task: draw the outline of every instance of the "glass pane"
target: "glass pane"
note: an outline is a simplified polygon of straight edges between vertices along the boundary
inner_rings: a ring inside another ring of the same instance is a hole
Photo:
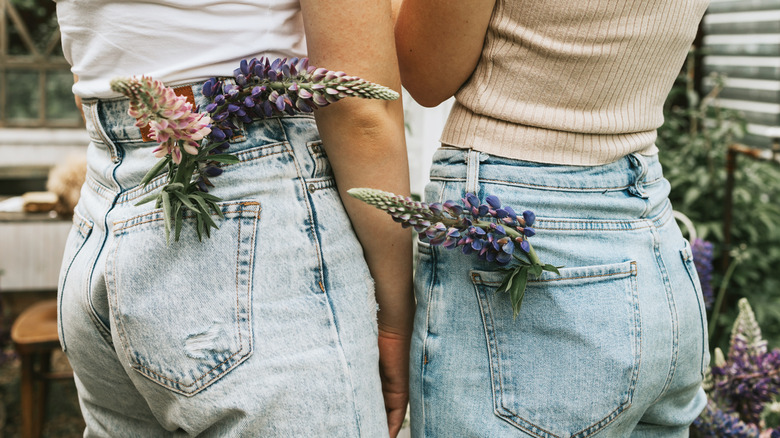
[[[21,18],[28,33],[33,42],[40,51],[43,51],[49,42],[53,33],[57,28],[56,13],[55,15],[56,4],[51,1],[27,0],[10,0],[11,5],[15,8]],[[20,33],[13,21],[9,19],[9,54],[30,54],[29,50],[24,44],[21,38]]]
[[[41,93],[39,87],[39,72],[35,71],[30,71],[21,70],[17,71],[6,71],[6,106],[8,119],[39,119],[39,105]]]
[[[75,104],[71,88],[73,84],[73,76],[67,69],[63,71],[51,71],[47,73],[46,82],[46,119],[54,119],[79,120],[81,116]]]

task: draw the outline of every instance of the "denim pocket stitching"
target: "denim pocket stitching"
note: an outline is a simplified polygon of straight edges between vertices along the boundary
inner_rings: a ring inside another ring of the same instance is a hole
[[[559,438],[555,434],[531,422],[504,406],[504,388],[505,384],[498,350],[499,340],[496,334],[498,329],[496,325],[490,302],[482,297],[482,293],[477,286],[481,284],[491,287],[497,286],[501,282],[483,279],[483,271],[470,271],[481,312],[490,361],[491,384],[494,394],[498,393],[498,397],[494,396],[494,414],[512,424],[520,429],[544,438]],[[593,278],[624,277],[629,279],[631,290],[632,333],[630,333],[633,365],[628,387],[623,394],[624,401],[599,421],[571,434],[572,438],[584,438],[597,432],[615,420],[620,414],[631,406],[641,364],[641,323],[639,315],[636,278],[639,272],[636,261],[630,261],[627,271],[625,268],[609,273],[590,275],[574,275],[560,280],[576,280],[586,278]],[[547,282],[544,280],[529,280],[529,284]],[[606,265],[592,268],[602,268],[602,270],[614,265]]]
[[[236,294],[236,308],[239,343],[238,350],[205,372],[190,384],[183,383],[178,380],[167,377],[144,365],[131,360],[130,366],[142,375],[159,384],[177,393],[190,397],[201,391],[239,365],[252,354],[253,350],[251,319],[251,272],[248,276],[247,293],[247,311],[249,315],[246,322],[248,334],[247,350],[244,349],[244,337],[241,325],[242,321],[238,315],[240,311],[240,299],[238,290]],[[123,220],[114,222],[114,236],[119,236],[129,229],[144,224],[164,220],[159,214],[163,211],[159,209]],[[261,207],[259,203],[254,201],[238,202],[223,203],[223,214],[240,214],[245,213],[254,214],[254,218],[248,218],[256,224],[261,212]],[[126,352],[130,353],[131,347],[121,321],[118,318],[118,294],[115,289],[113,296],[114,308],[114,320],[120,340]],[[200,381],[206,378],[216,370],[239,354],[243,355],[240,359],[224,371],[213,376],[199,387],[197,386]],[[253,247],[256,239],[257,227],[253,226],[248,246]],[[147,372],[176,386],[167,385],[146,375]],[[250,251],[248,263],[250,267],[254,258],[254,251]],[[241,215],[237,222],[239,239],[241,235]],[[117,243],[114,248],[113,260],[116,260],[119,246]],[[238,277],[241,269],[237,266],[236,271],[236,288],[239,284]],[[190,392],[182,391],[179,387],[189,388],[194,387],[197,388]],[[253,206],[254,211],[243,210],[243,206]],[[241,261],[240,255],[237,255],[236,265],[240,265]],[[148,215],[151,219],[136,221]],[[240,207],[235,211],[227,207]],[[240,244],[236,252],[240,253]],[[115,271],[112,275],[117,278]],[[111,268],[116,269],[116,264]],[[120,226],[124,223],[129,225]]]

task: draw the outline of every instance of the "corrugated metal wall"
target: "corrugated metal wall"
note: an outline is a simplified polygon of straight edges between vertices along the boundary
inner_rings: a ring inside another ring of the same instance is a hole
[[[780,0],[713,0],[703,22],[704,35],[703,48],[706,54],[703,59],[705,77],[714,71],[725,75],[725,88],[720,92],[719,106],[742,111],[748,123],[748,135],[740,141],[753,147],[771,147],[771,138],[780,136]],[[703,82],[704,91],[708,91],[715,85],[711,79],[705,78]]]

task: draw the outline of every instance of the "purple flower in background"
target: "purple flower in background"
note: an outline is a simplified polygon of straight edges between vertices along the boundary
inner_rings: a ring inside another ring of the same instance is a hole
[[[697,238],[692,241],[691,247],[693,258],[701,285],[706,308],[709,312],[714,302],[714,296],[712,282],[713,262],[713,244],[710,242]]]
[[[766,404],[771,401],[780,391],[780,350],[776,349],[768,351],[767,344],[762,335],[752,310],[746,299],[742,298],[738,303],[740,311],[733,327],[728,357],[723,359],[723,353],[717,350],[715,364],[712,368],[713,383],[712,398],[723,406],[730,406],[744,421],[757,424]]]
[[[696,436],[703,438],[759,438],[759,431],[756,425],[743,422],[735,412],[725,412],[717,407],[710,399],[702,414],[693,423],[693,429],[697,432]]]

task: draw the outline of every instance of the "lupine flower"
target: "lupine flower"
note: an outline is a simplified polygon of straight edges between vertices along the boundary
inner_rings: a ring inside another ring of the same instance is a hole
[[[780,392],[780,349],[768,351],[767,344],[762,337],[761,332],[749,303],[744,298],[739,301],[739,313],[732,330],[728,357],[724,358],[723,353],[716,349],[716,361],[712,368],[713,384],[712,397],[722,405],[731,406],[745,422],[758,423],[765,406]]]
[[[708,400],[708,403],[701,415],[693,422],[693,429],[697,432],[696,436],[703,438],[758,438],[760,433],[756,424],[744,423],[736,412],[727,412],[720,409],[712,400]]]
[[[711,310],[714,300],[712,281],[713,263],[713,246],[711,242],[696,238],[691,245],[694,263],[701,283],[703,297],[705,302],[706,310]]]
[[[412,227],[418,232],[419,239],[434,245],[440,245],[448,249],[459,248],[465,254],[476,254],[480,259],[505,265],[511,261],[517,244],[525,253],[531,252],[527,238],[534,235],[534,230],[529,226],[528,219],[534,220],[533,212],[527,211],[520,218],[510,206],[502,207],[498,197],[488,196],[485,204],[481,204],[478,198],[473,194],[467,194],[463,200],[464,208],[451,201],[428,204],[390,193],[373,189],[351,189],[347,192],[352,196],[385,211],[404,227]]]
[[[516,263],[514,267],[501,269],[506,273],[496,292],[508,292],[514,317],[519,315],[529,275],[540,276],[543,271],[559,273],[557,266],[542,263],[527,239],[536,233],[531,227],[535,220],[535,214],[528,209],[519,217],[510,206],[502,206],[497,196],[488,196],[484,205],[475,194],[468,194],[462,199],[463,207],[452,201],[428,204],[379,190],[363,188],[354,188],[347,191],[350,195],[386,212],[404,227],[412,227],[418,232],[419,239],[448,249],[459,248],[465,254],[476,254],[480,259],[506,266],[515,259]],[[520,248],[527,261],[514,255],[516,246]]]
[[[354,76],[349,76],[342,72],[336,72],[310,66],[307,58],[277,59],[272,61],[265,57],[243,60],[234,72],[234,83],[229,83],[221,79],[212,78],[205,82],[202,88],[203,95],[213,100],[205,109],[210,114],[215,123],[210,138],[213,142],[220,143],[232,137],[237,128],[235,121],[247,123],[253,120],[299,112],[308,113],[347,97],[357,97],[371,99],[394,100],[400,96],[390,89]]]
[[[130,98],[130,105],[129,114],[137,119],[136,126],[141,127],[149,125],[150,129],[150,137],[161,144],[153,151],[156,157],[161,158],[170,154],[173,162],[177,164],[181,163],[182,157],[181,149],[192,155],[197,155],[201,140],[211,132],[211,119],[208,115],[194,112],[191,103],[187,102],[186,97],[176,95],[172,89],[164,86],[161,82],[148,77],[113,79],[110,86],[114,91],[119,92]]]

